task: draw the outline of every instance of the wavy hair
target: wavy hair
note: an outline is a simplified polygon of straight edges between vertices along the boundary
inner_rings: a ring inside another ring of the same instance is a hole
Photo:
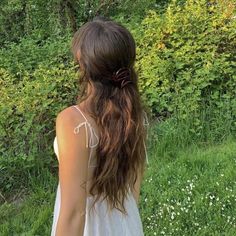
[[[139,170],[143,174],[145,170],[145,150],[146,130],[144,126],[144,110],[138,89],[137,79],[137,75],[134,69],[134,65],[136,56],[136,47],[134,39],[129,31],[121,25],[113,21],[102,18],[96,18],[95,20],[85,23],[75,34],[72,40],[72,52],[76,61],[78,57],[78,53],[80,53],[80,58],[79,63],[82,69],[82,73],[80,77],[80,82],[82,89],[80,99],[85,100],[89,97],[91,102],[89,105],[90,109],[89,114],[95,120],[99,130],[100,139],[96,150],[97,162],[97,166],[93,173],[92,184],[90,190],[90,195],[96,195],[95,202],[102,196],[109,201],[109,208],[116,208],[125,214],[126,212],[124,205],[125,198],[130,189],[133,191]],[[111,82],[112,75],[121,68],[129,68],[131,82],[121,89]],[[93,88],[91,93],[86,95],[86,86],[88,82]]]

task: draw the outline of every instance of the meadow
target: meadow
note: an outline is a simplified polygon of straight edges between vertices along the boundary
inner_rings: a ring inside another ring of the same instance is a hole
[[[188,128],[182,124],[177,124],[173,121],[160,122],[154,121],[149,125],[148,152],[148,157],[149,161],[142,184],[139,207],[144,229],[145,236],[162,235],[188,236],[193,235],[206,236],[211,235],[218,236],[235,236],[236,228],[236,177],[235,173],[236,163],[236,146],[235,138],[229,136],[219,142],[215,142],[211,140],[207,142],[196,142]],[[22,188],[11,202],[2,204],[0,208],[0,217],[1,221],[0,230],[0,235],[6,236],[13,235],[24,235],[28,236],[37,235],[49,235],[51,229],[53,208],[57,184],[57,173],[53,174],[46,167],[33,177],[29,176],[28,188]],[[56,159],[55,154],[47,158]],[[182,136],[178,132],[186,131]],[[176,126],[180,127],[182,125],[181,129],[177,130]],[[215,135],[214,131],[211,131],[213,136]]]

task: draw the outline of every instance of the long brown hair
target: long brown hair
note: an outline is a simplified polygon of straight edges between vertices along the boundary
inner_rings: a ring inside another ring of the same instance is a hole
[[[144,109],[140,99],[140,95],[138,90],[137,77],[134,67],[136,52],[136,47],[135,42],[130,32],[123,26],[111,20],[100,19],[96,19],[83,25],[75,34],[72,41],[72,51],[76,60],[80,52],[80,64],[82,68],[82,74],[80,80],[82,88],[81,99],[86,100],[90,95],[90,114],[94,119],[99,129],[100,135],[99,143],[96,150],[97,162],[97,168],[94,170],[90,192],[93,195],[97,194],[94,204],[103,195],[105,200],[107,198],[110,208],[116,208],[125,214],[124,200],[130,188],[132,191],[139,171],[143,174],[145,169],[145,149],[146,131],[144,125]],[[121,68],[129,68],[131,82],[122,88],[120,88],[111,83],[111,77]],[[93,92],[84,97],[87,83],[91,84],[93,88]]]

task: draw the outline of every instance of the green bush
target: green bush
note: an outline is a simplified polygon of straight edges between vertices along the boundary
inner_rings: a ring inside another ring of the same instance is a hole
[[[75,104],[78,90],[77,83],[77,77],[72,65],[71,69],[67,68],[62,64],[55,68],[46,69],[41,66],[28,76],[24,76],[20,82],[14,84],[15,78],[2,68],[0,71],[0,83],[1,87],[0,106],[0,115],[1,119],[0,126],[0,166],[1,176],[0,185],[3,192],[20,185],[29,178],[29,173],[33,171],[35,174],[35,169],[41,165],[50,167],[53,161],[50,157],[53,153],[53,140],[55,136],[55,120],[57,113],[70,104]]]
[[[9,0],[7,1],[0,1],[0,46],[4,46],[9,42],[18,42],[23,37],[25,37],[37,35],[38,39],[46,40],[46,39],[65,35],[75,31],[81,24],[98,15],[102,15],[110,17],[115,17],[118,15],[126,21],[133,20],[134,18],[139,21],[144,17],[147,9],[159,8],[160,9],[164,8],[170,0],[159,0],[157,5],[155,0],[138,0],[134,1],[130,0],[106,0],[102,1],[98,0],[82,0],[78,1],[66,0],[68,1],[58,0],[54,1],[34,0],[27,1],[23,0]]]
[[[223,1],[219,0],[212,3],[206,0],[189,0],[183,5],[178,5],[175,0],[169,5],[166,12],[162,15],[150,10],[148,15],[142,22],[141,26],[135,31],[138,43],[138,47],[137,68],[139,72],[140,87],[143,97],[147,104],[156,115],[165,116],[169,114],[178,113],[182,119],[191,114],[201,111],[203,107],[214,106],[218,110],[223,109],[228,111],[235,119],[236,109],[235,99],[236,91],[236,71],[235,66],[236,46],[236,33],[235,6],[232,0]]]
[[[60,37],[43,40],[37,38],[37,35],[30,35],[32,37],[22,38],[18,44],[14,43],[10,43],[4,48],[0,49],[0,62],[1,68],[6,70],[20,80],[25,76],[29,76],[35,70],[39,67],[39,65],[45,68],[49,68],[56,67],[61,64],[70,67],[71,60],[70,47],[70,35],[65,35],[64,37]]]

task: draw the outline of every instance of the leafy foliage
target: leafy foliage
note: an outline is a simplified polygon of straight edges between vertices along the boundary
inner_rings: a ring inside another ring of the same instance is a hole
[[[42,41],[46,40],[47,38],[54,37],[63,36],[77,30],[81,24],[98,15],[101,15],[111,17],[117,17],[122,18],[125,20],[140,19],[144,16],[147,9],[152,9],[156,7],[160,7],[164,4],[164,0],[157,6],[154,0],[147,1],[143,0],[132,1],[128,0],[88,0],[51,0],[47,1],[41,0],[4,0],[0,2],[0,45],[5,46],[10,42],[18,42],[23,37],[33,36]]]
[[[56,39],[50,38],[46,40],[42,41],[36,37],[30,37],[22,38],[19,43],[10,43],[4,48],[0,50],[0,66],[10,73],[14,75],[14,77],[20,81],[24,75],[28,76],[31,74],[40,66],[48,69],[53,67],[57,67],[62,64],[69,68],[71,65],[70,42],[69,34],[63,37],[57,37]]]
[[[20,188],[19,184],[23,182],[19,181],[25,179],[25,183],[29,181],[27,176],[33,173],[37,174],[36,170],[43,166],[51,167],[54,161],[49,157],[53,155],[52,145],[47,144],[52,143],[55,136],[55,122],[56,114],[69,104],[75,104],[78,89],[76,76],[74,70],[65,69],[63,65],[56,68],[50,68],[50,70],[40,67],[31,74],[27,76],[25,75],[20,82],[16,83],[15,78],[6,71],[2,69],[0,70],[1,84],[0,109],[0,115],[1,119],[0,126],[0,169],[2,176],[0,181],[1,191],[7,192],[11,189],[16,189]]]
[[[141,25],[141,32],[137,33],[138,41],[138,58],[137,67],[139,71],[140,87],[144,99],[153,112],[160,116],[167,116],[168,114],[177,113],[183,118],[190,114],[201,111],[202,107],[211,105],[219,109],[227,107],[227,111],[235,117],[235,98],[236,92],[235,62],[236,50],[235,46],[236,40],[236,35],[235,6],[231,0],[225,1],[188,0],[185,5],[180,6],[174,0],[169,6],[164,14],[160,15],[153,11],[150,11],[148,16],[144,19]]]

